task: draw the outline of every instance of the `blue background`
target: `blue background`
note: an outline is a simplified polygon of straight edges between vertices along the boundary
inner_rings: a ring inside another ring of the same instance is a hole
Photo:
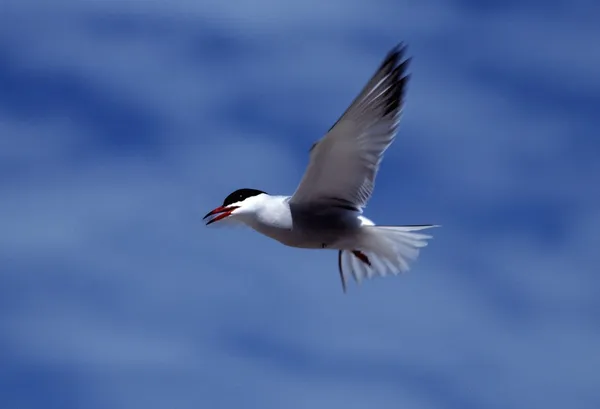
[[[3,0],[0,8],[0,407],[11,408],[350,408],[600,408],[600,135],[600,8],[596,1],[522,1],[518,2],[347,0],[315,1],[147,1]],[[335,252],[290,249],[246,229],[205,228],[201,217],[237,187],[252,187],[278,194],[292,194],[305,169],[309,148],[343,112],[392,46],[405,40],[414,59],[405,112],[398,138],[387,154],[366,216],[381,224],[443,224],[408,274],[351,285],[345,296],[340,289]]]

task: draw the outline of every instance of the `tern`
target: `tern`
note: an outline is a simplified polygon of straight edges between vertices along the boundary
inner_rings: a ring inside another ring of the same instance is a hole
[[[395,139],[403,110],[406,88],[409,78],[407,71],[411,58],[405,58],[406,46],[401,42],[388,53],[376,71],[346,111],[321,139],[312,145],[309,152],[309,164],[301,181],[293,195],[270,195],[261,190],[248,188],[238,189],[226,197],[222,205],[209,212],[205,217],[208,225],[225,219],[243,223],[258,232],[291,247],[310,249],[332,249],[338,251],[338,268],[343,290],[345,293],[347,275],[351,275],[358,284],[365,278],[403,273],[409,270],[409,263],[417,258],[420,250],[432,236],[418,232],[438,225],[434,224],[390,226],[377,225],[361,214],[373,192],[376,176],[385,151]]]

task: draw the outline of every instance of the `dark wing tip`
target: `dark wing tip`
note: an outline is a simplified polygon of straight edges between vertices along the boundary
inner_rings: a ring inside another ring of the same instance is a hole
[[[356,115],[361,116],[365,114],[377,115],[383,117],[395,116],[399,114],[404,104],[407,85],[410,76],[407,72],[412,59],[413,58],[405,57],[407,46],[404,42],[400,42],[393,48],[386,55],[376,71],[362,90],[352,103],[340,118],[331,126],[329,130],[333,129],[339,122],[343,118],[349,115]],[[314,144],[311,151],[315,146]]]
[[[384,116],[396,113],[404,106],[407,85],[411,75],[406,73],[407,69],[410,64],[411,59],[407,58],[394,68],[390,75],[391,84],[389,89],[385,96],[387,102],[385,103]]]
[[[367,97],[362,101],[365,106],[369,106],[380,113],[384,117],[397,115],[401,110],[405,100],[405,96],[408,82],[410,78],[408,71],[412,58],[406,56],[407,45],[402,41],[388,52],[377,70],[361,94]]]
[[[407,49],[407,45],[403,42],[400,42],[389,51],[383,61],[380,68],[390,65],[395,66],[402,58],[404,56]]]
[[[412,60],[412,57],[405,57],[407,46],[404,42],[400,42],[391,50],[388,53],[381,68],[383,69],[388,68],[382,73],[389,76],[389,80],[391,83],[389,91],[385,96],[388,101],[386,105],[385,114],[389,114],[400,109],[403,104],[407,86],[410,76],[407,71]]]

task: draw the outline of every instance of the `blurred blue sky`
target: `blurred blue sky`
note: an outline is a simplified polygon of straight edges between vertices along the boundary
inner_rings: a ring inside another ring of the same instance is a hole
[[[600,80],[600,8],[595,1],[367,1],[345,0],[292,2],[259,1],[3,0],[0,4],[0,404],[3,409],[190,408],[474,408],[600,408],[600,234]],[[392,46],[405,40],[414,59],[407,103],[398,138],[387,154],[366,216],[381,224],[439,223],[443,226],[407,275],[370,281],[341,293],[335,252],[289,249],[246,229],[206,229],[200,218],[236,188],[249,187],[291,195],[305,168],[309,148],[342,113]]]

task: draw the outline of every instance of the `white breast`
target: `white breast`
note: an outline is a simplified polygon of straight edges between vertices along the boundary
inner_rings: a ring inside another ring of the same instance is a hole
[[[288,203],[289,196],[271,196],[264,200],[247,223],[251,227],[258,232],[288,246],[302,248],[318,249],[325,248],[333,248],[342,236],[351,236],[352,230],[363,224],[373,224],[369,220],[361,216],[356,222],[349,221],[340,223],[347,215],[352,219],[357,216],[350,212],[334,212],[337,214],[325,215],[324,219],[317,222],[308,214],[293,214]],[[327,224],[327,220],[337,220],[337,223]]]

